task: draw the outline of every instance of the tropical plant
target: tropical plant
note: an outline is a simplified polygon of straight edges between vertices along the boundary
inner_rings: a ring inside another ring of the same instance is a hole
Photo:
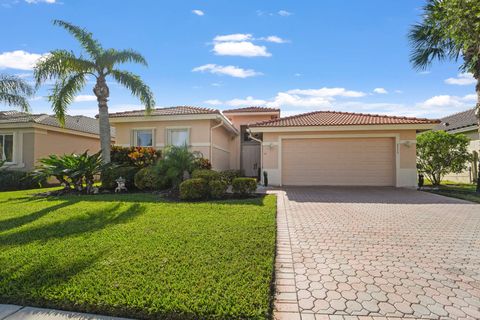
[[[20,78],[12,75],[0,74],[0,102],[10,106],[17,107],[23,111],[27,112],[30,110],[30,106],[28,100],[34,93],[33,89],[27,82]]]
[[[174,188],[177,188],[182,181],[190,175],[192,171],[196,168],[195,163],[198,158],[202,157],[202,153],[195,151],[191,152],[187,146],[169,146],[164,149],[163,158],[159,161],[157,165],[157,169],[159,173],[164,175],[171,183]]]
[[[421,23],[413,25],[409,35],[410,40],[412,47],[411,62],[416,69],[424,69],[431,65],[433,60],[450,60],[457,61],[461,58],[463,62],[460,66],[460,71],[471,73],[476,80],[476,90],[477,96],[476,113],[478,120],[480,133],[480,12],[480,1],[476,0],[428,0],[423,10]],[[477,179],[477,184],[476,191],[480,194],[480,179]],[[479,175],[480,170],[477,170]]]
[[[459,173],[466,169],[466,165],[467,161],[471,160],[471,155],[468,151],[469,140],[468,137],[462,134],[450,134],[444,131],[428,131],[417,136],[417,165],[420,172],[424,173],[434,186],[438,186],[441,182],[442,178],[448,173]]]
[[[232,189],[233,193],[242,196],[246,196],[251,195],[256,191],[257,187],[257,181],[255,178],[241,177],[239,178],[234,178],[232,182]]]
[[[129,147],[111,146],[111,162],[123,166],[135,166],[140,168],[147,167],[156,163],[161,157],[161,150],[157,150],[151,147]]]
[[[87,151],[81,154],[68,154],[60,156],[55,155],[51,155],[45,158],[39,160],[40,164],[33,172],[32,175],[38,179],[48,179],[50,176],[56,178],[65,188],[67,190],[75,189],[81,192],[92,193],[96,175],[97,176],[107,167],[103,163],[101,157],[101,152],[92,155],[88,155]]]
[[[137,52],[130,49],[124,50],[106,49],[86,30],[61,20],[54,20],[54,24],[67,30],[79,43],[87,55],[75,55],[72,51],[62,50],[55,50],[39,60],[34,70],[34,77],[38,86],[48,80],[55,79],[55,83],[51,94],[48,98],[59,121],[63,125],[68,107],[73,101],[76,95],[86,86],[88,77],[93,77],[96,83],[93,90],[98,102],[101,150],[104,163],[110,163],[110,151],[111,139],[108,109],[108,101],[110,93],[106,78],[111,78],[125,87],[144,104],[147,114],[152,110],[155,104],[152,92],[139,76],[127,71],[118,69],[117,65],[125,63],[136,63],[147,66],[145,58]]]

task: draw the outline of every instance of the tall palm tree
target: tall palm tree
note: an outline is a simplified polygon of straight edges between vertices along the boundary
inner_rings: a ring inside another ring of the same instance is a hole
[[[153,94],[150,89],[139,76],[124,70],[117,69],[118,64],[133,62],[147,66],[145,58],[136,51],[129,49],[124,50],[104,49],[91,33],[84,29],[61,20],[54,20],[54,24],[67,30],[79,43],[86,53],[86,56],[82,55],[76,56],[73,52],[65,50],[54,50],[39,61],[34,70],[34,77],[38,86],[47,80],[54,79],[55,83],[51,94],[48,98],[59,121],[63,126],[68,106],[72,103],[76,95],[86,86],[88,77],[93,77],[96,82],[93,91],[97,99],[98,105],[99,123],[101,148],[103,161],[106,163],[110,162],[110,151],[111,139],[108,109],[109,88],[107,84],[107,78],[111,78],[131,91],[132,95],[136,96],[144,105],[148,114],[155,106]]]
[[[5,104],[9,106],[17,107],[23,111],[27,112],[31,109],[28,101],[28,97],[31,97],[34,93],[33,88],[25,81],[19,77],[5,74],[0,74],[0,103]]]
[[[418,69],[425,69],[430,66],[433,60],[437,60],[441,61],[448,60],[457,61],[461,58],[463,61],[460,67],[461,72],[470,72],[477,81],[475,89],[477,94],[476,113],[480,132],[480,1],[476,0],[427,0],[427,4],[425,5],[421,23],[413,25],[410,31],[409,36],[412,48],[410,60],[414,67]],[[479,164],[476,192],[480,194],[480,162]]]

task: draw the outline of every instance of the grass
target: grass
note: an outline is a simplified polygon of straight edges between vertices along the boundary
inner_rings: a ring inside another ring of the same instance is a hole
[[[458,183],[447,181],[442,181],[442,185],[439,186],[438,189],[424,189],[426,191],[445,196],[457,198],[473,202],[480,203],[480,195],[475,192],[476,188],[475,184]],[[431,184],[427,184],[427,186],[431,186]]]
[[[10,303],[139,318],[179,318],[183,319],[216,318],[264,319],[270,317],[272,296],[271,287],[274,268],[275,234],[275,196],[252,199],[196,203],[176,203],[160,201],[156,196],[149,194],[76,196],[49,198],[37,198],[30,195],[36,191],[0,192],[0,299],[0,303]]]

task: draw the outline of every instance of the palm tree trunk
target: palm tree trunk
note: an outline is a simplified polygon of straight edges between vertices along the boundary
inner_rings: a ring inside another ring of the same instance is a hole
[[[476,91],[477,95],[477,101],[475,113],[477,118],[478,131],[479,135],[479,144],[480,142],[480,77],[477,77]],[[480,194],[480,161],[478,161],[477,175],[476,192],[476,193]]]
[[[100,141],[102,157],[103,163],[109,163],[110,161],[111,140],[110,123],[109,125],[108,105],[109,89],[106,83],[106,80],[104,76],[98,76],[96,84],[93,90],[97,98],[99,111],[99,125]]]

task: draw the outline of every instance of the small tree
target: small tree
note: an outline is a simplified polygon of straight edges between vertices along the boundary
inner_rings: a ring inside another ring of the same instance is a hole
[[[462,134],[450,134],[444,131],[430,131],[420,134],[417,138],[417,165],[420,172],[424,173],[434,186],[438,186],[444,176],[448,173],[459,173],[466,169],[466,163],[472,158],[467,148],[469,144],[469,138]]]

